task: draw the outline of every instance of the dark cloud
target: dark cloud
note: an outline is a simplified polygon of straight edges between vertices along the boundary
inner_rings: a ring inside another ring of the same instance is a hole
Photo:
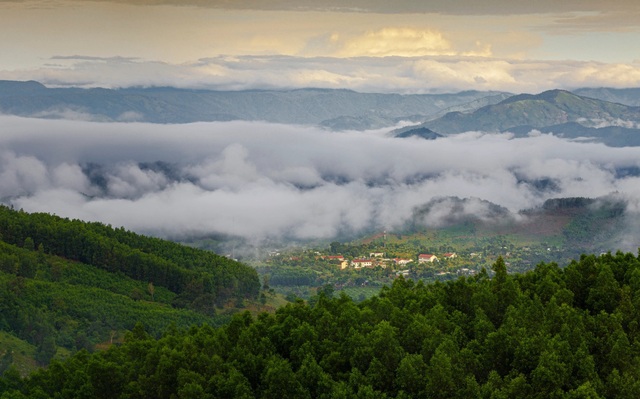
[[[456,15],[501,15],[555,13],[574,12],[607,12],[623,9],[638,8],[631,2],[624,0],[571,0],[559,1],[549,0],[529,1],[515,0],[517,1],[497,0],[470,1],[432,0],[428,1],[414,0],[398,0],[393,2],[382,0],[318,0],[310,1],[288,0],[186,0],[182,1],[174,0],[95,0],[140,5],[173,5],[228,9],[253,10],[333,11],[350,12],[367,12],[400,14],[405,13],[438,13]]]
[[[49,121],[0,116],[3,132],[0,142],[0,199],[28,211],[46,211],[69,217],[100,221],[146,233],[168,237],[223,234],[258,240],[287,237],[299,239],[328,238],[380,228],[394,229],[412,219],[420,208],[423,222],[435,226],[452,218],[473,216],[487,221],[506,211],[515,216],[518,210],[535,207],[551,197],[600,196],[616,191],[637,202],[640,197],[640,176],[617,171],[639,169],[640,148],[610,148],[600,144],[573,142],[544,134],[521,138],[472,132],[433,141],[389,138],[386,131],[333,133],[308,127],[242,122],[166,125],[103,123],[61,120]],[[457,196],[463,203],[436,199]],[[538,183],[546,180],[554,182],[548,185]]]
[[[120,62],[132,62],[140,59],[136,57],[123,57],[119,56],[109,57],[103,57],[80,55],[55,55],[49,58],[53,60],[63,60],[86,61],[97,61]]]

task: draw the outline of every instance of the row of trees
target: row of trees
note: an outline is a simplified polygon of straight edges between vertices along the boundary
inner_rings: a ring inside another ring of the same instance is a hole
[[[554,264],[539,264],[533,271],[520,275],[509,275],[501,258],[494,265],[494,278],[485,273],[444,283],[422,284],[398,278],[391,287],[383,288],[380,295],[357,304],[344,295],[334,299],[329,288],[307,303],[299,301],[279,309],[275,314],[238,314],[222,328],[203,326],[184,330],[169,328],[161,339],[152,339],[139,324],[127,336],[124,345],[91,355],[83,351],[65,363],[55,363],[23,380],[10,369],[0,381],[0,398],[51,397],[158,398],[205,398],[228,397],[257,398],[501,398],[640,398],[640,259],[632,254],[584,256],[563,269]]]

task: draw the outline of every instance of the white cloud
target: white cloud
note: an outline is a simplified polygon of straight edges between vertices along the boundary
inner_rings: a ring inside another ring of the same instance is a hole
[[[341,45],[341,48],[338,54],[343,57],[366,56],[380,57],[391,56],[401,56],[405,57],[420,56],[447,55],[457,55],[451,44],[441,33],[433,30],[423,30],[407,28],[400,28],[390,27],[374,31],[370,31],[362,35],[346,39]],[[338,41],[340,37],[335,37],[334,40]]]
[[[165,63],[140,61],[81,61],[69,68],[47,68],[19,71],[0,71],[0,78],[15,80],[37,80],[51,86],[121,87],[136,86],[172,86],[226,90],[312,87],[346,89],[367,92],[422,93],[460,91],[472,89],[535,93],[554,88],[603,87],[640,87],[640,63],[612,63],[569,61],[523,61],[482,57],[449,56],[388,57],[314,58],[283,56],[252,56],[230,57],[221,56],[178,65]],[[49,110],[52,117],[72,117],[80,120],[92,119],[80,110]],[[385,53],[403,52],[404,44],[396,49],[383,45],[378,51]],[[138,115],[121,115],[123,121],[137,120]],[[364,47],[358,52],[362,55],[374,50]],[[358,53],[355,47],[348,52]]]
[[[258,240],[268,238],[331,238],[340,233],[358,233],[370,228],[397,228],[412,219],[414,210],[432,202],[432,206],[424,221],[436,226],[451,217],[475,216],[485,220],[495,217],[486,200],[515,212],[542,204],[547,198],[579,196],[597,197],[617,191],[633,201],[640,200],[638,177],[616,178],[616,168],[640,167],[640,147],[612,148],[599,144],[571,142],[546,134],[517,139],[507,134],[487,134],[471,132],[433,141],[385,137],[384,132],[329,132],[307,127],[241,122],[164,125],[51,121],[0,116],[0,124],[9,128],[0,139],[1,154],[0,199],[26,210],[52,212],[63,216],[99,221],[145,233],[174,237],[187,234],[230,234]],[[442,198],[451,196],[468,199],[460,206]],[[541,189],[534,183],[545,180],[553,181],[553,188]],[[57,154],[64,148],[64,159]]]
[[[49,179],[47,167],[39,160],[36,157],[19,155],[9,151],[2,151],[0,154],[0,198],[27,195],[31,194],[42,188],[47,188]]]

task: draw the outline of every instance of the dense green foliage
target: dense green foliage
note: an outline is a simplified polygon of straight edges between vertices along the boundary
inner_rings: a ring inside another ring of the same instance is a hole
[[[141,321],[152,335],[159,336],[172,323],[181,327],[204,324],[218,325],[228,320],[229,316],[219,315],[217,309],[231,299],[256,298],[260,282],[254,269],[211,253],[101,225],[63,219],[43,214],[29,214],[0,207],[0,330],[6,333],[0,337],[0,376],[11,364],[18,365],[22,374],[36,365],[47,365],[53,357],[63,357],[82,349],[92,351],[97,344],[121,340],[121,332],[132,328]],[[17,346],[26,348],[15,354],[4,349]],[[32,365],[25,364],[30,357],[37,361]]]
[[[162,287],[154,287],[152,297],[147,283],[134,280],[119,273],[110,273],[95,267],[0,242],[0,330],[35,347],[35,354],[28,355],[42,365],[46,364],[54,357],[84,349],[92,351],[96,344],[119,337],[121,331],[133,328],[137,322],[144,322],[152,333],[159,336],[172,322],[182,326],[206,323],[221,324],[227,318],[218,316],[214,320],[208,312],[174,308],[170,304],[176,300],[176,294]],[[14,361],[23,366],[14,356],[4,352],[3,345],[8,342],[0,337],[0,357],[8,365]],[[0,359],[0,375],[6,369]]]
[[[345,295],[333,299],[329,287],[307,304],[301,301],[280,308],[275,314],[263,314],[254,318],[247,312],[235,315],[230,323],[220,328],[204,326],[183,330],[171,328],[158,340],[149,336],[141,325],[136,326],[121,345],[91,355],[82,351],[64,363],[56,362],[22,380],[10,368],[0,382],[1,398],[103,397],[114,398],[232,398],[383,398],[387,397],[474,398],[639,398],[640,390],[640,260],[632,254],[620,254],[582,257],[563,269],[554,264],[539,264],[533,271],[519,275],[509,275],[501,258],[493,265],[494,278],[482,273],[472,278],[427,285],[400,278],[378,295],[358,304]]]
[[[235,297],[255,298],[259,291],[260,285],[257,273],[250,267],[212,253],[184,246],[164,240],[137,235],[120,228],[115,229],[99,223],[89,223],[61,218],[46,214],[30,214],[0,206],[0,239],[10,244],[35,248],[42,246],[44,252],[96,266],[110,272],[120,272],[133,279],[152,283],[156,286],[162,286],[181,296],[182,302],[191,302],[203,296],[215,302],[222,302]]]
[[[274,271],[270,276],[270,284],[276,286],[290,286],[311,285],[316,278],[316,273],[312,270],[290,267],[283,267]]]

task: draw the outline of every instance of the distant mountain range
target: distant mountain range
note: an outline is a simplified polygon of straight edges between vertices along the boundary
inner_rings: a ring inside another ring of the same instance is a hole
[[[0,113],[30,117],[87,119],[102,121],[140,121],[156,123],[186,123],[204,121],[225,121],[238,120],[296,124],[320,125],[333,130],[353,129],[360,130],[392,126],[401,121],[410,121],[419,123],[434,117],[445,109],[472,110],[480,106],[496,103],[510,96],[510,93],[469,91],[452,94],[433,94],[413,95],[360,93],[348,90],[314,89],[278,90],[223,91],[178,89],[169,87],[112,89],[48,88],[37,82],[0,81]]]
[[[524,136],[535,130],[572,139],[587,139],[613,146],[640,145],[640,89],[584,88],[571,92],[563,90],[551,90],[536,95],[470,91],[451,94],[416,94],[412,95],[367,93],[360,93],[348,90],[321,89],[222,91],[180,89],[168,87],[109,89],[49,88],[37,82],[0,81],[0,114],[45,118],[127,122],[136,121],[155,123],[187,123],[205,121],[227,121],[238,120],[293,124],[316,125],[332,130],[364,130],[390,127],[402,122],[415,124],[391,133],[400,137],[418,137],[430,139],[468,131],[510,132],[518,136]]]
[[[471,112],[450,112],[439,118],[428,121],[418,125],[396,130],[394,134],[398,136],[406,135],[408,130],[427,129],[438,134],[445,135],[473,131],[498,132],[510,132],[520,136],[526,135],[535,130],[568,138],[584,138],[614,146],[640,145],[640,107],[621,104],[578,95],[564,90],[551,90],[536,95],[522,94],[512,96],[496,104],[481,107]],[[607,93],[603,90],[594,93]]]
[[[640,106],[640,88],[627,88],[623,89],[605,88],[583,88],[574,90],[573,93],[581,96],[632,106]]]

